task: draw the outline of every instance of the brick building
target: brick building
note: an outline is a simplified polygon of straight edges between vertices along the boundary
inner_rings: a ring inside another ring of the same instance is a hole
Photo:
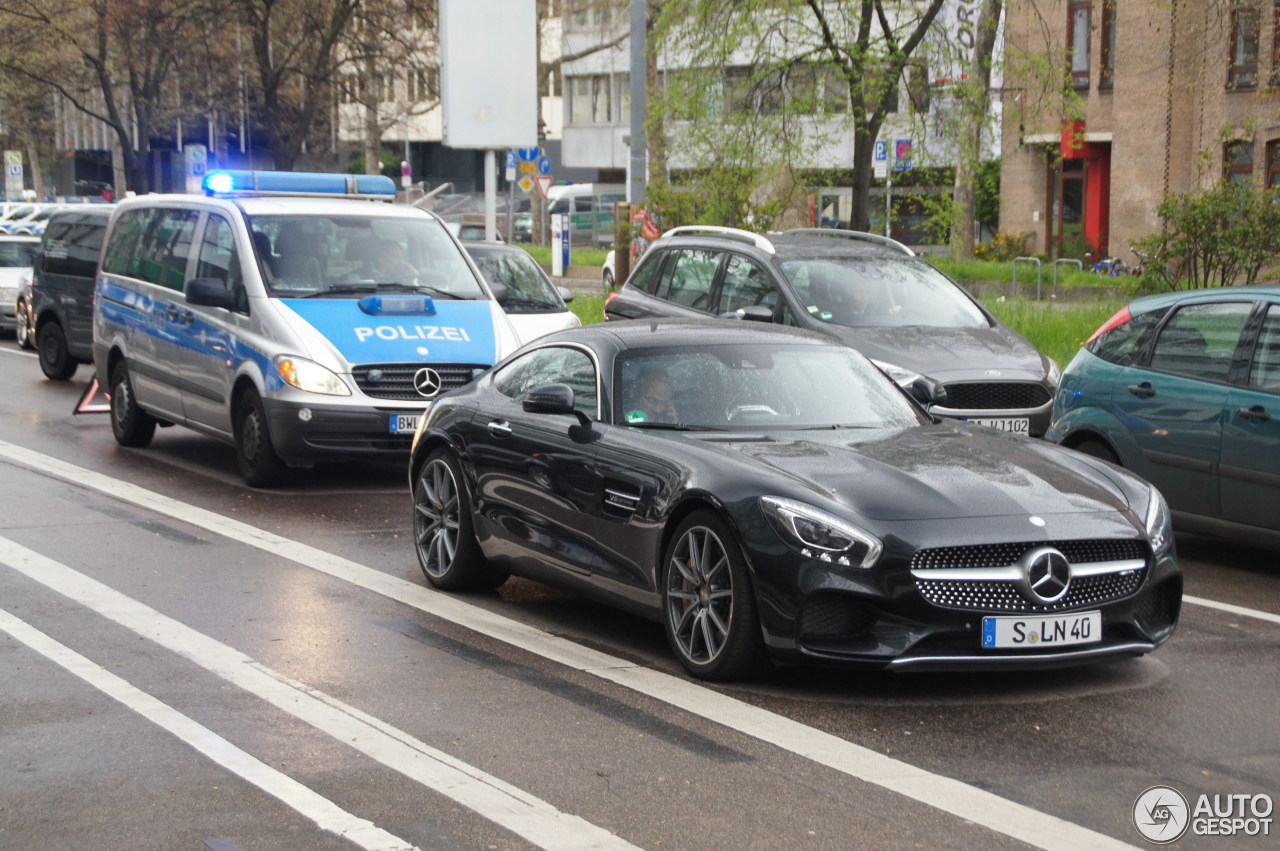
[[[1280,186],[1280,3],[1275,0],[1017,0],[1007,10],[1004,102],[1001,228],[1031,234],[1027,251],[1079,259],[1089,250],[1133,260],[1129,241],[1160,229],[1156,209],[1165,193],[1180,194],[1209,185],[1225,175],[1258,187]],[[1070,68],[1073,97],[1040,82],[1063,68]]]

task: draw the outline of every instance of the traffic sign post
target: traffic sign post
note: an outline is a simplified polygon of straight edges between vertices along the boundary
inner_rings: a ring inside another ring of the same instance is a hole
[[[18,198],[22,197],[24,186],[22,153],[18,151],[6,150],[4,154],[5,168],[5,194],[7,198]]]

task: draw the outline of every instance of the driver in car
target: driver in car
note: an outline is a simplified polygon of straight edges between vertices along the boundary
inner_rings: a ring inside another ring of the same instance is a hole
[[[387,282],[412,282],[419,276],[419,270],[408,261],[405,255],[404,247],[400,243],[393,240],[383,240],[380,245],[382,252],[377,259],[377,268],[380,280]]]
[[[637,381],[625,388],[624,416],[627,423],[652,422],[673,424],[679,422],[678,413],[674,405],[672,386],[665,369],[651,366],[642,371]]]

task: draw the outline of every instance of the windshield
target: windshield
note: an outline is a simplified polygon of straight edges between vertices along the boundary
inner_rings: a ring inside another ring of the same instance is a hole
[[[782,260],[781,267],[794,289],[800,302],[810,315],[826,323],[855,327],[880,327],[913,326],[985,328],[991,326],[986,316],[959,287],[934,268],[922,262],[874,257],[843,256],[827,253],[818,259]]]
[[[32,267],[34,263],[34,256],[39,246],[37,242],[13,242],[5,241],[0,243],[0,267]]]
[[[929,421],[890,380],[855,351],[838,347],[756,343],[749,345],[724,345],[636,350],[620,356],[616,366],[614,422],[635,426],[702,429],[802,429],[906,427]]]
[[[258,263],[271,294],[282,297],[358,297],[375,292],[420,293],[438,298],[483,299],[488,297],[443,226],[431,218],[381,217],[366,215],[353,216],[281,215],[247,217]]]
[[[503,307],[507,313],[536,313],[561,312],[566,309],[561,297],[549,280],[529,255],[521,249],[511,250],[494,249],[478,246],[468,246],[468,252],[489,283],[506,285],[508,295]]]

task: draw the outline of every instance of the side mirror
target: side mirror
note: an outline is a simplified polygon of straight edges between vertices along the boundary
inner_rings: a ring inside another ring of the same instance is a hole
[[[564,287],[557,287],[557,290],[563,302],[567,304],[573,301],[574,295],[573,291],[571,289]]]
[[[590,421],[585,414],[575,409],[575,395],[572,388],[562,383],[555,383],[540,386],[528,392],[522,400],[522,408],[525,412],[545,414],[568,414],[576,416],[583,425],[588,425]]]
[[[945,405],[947,398],[945,389],[931,380],[921,377],[912,382],[908,390],[909,395],[927,409],[937,405]]]
[[[205,278],[195,278],[188,281],[185,287],[186,300],[189,304],[232,309],[232,295],[226,282],[219,278]]]
[[[737,309],[734,314],[739,320],[772,323],[774,313],[773,309],[763,305],[752,305]]]
[[[489,287],[493,294],[495,301],[501,305],[505,304],[509,296],[509,290],[505,284],[498,282],[490,282]]]

